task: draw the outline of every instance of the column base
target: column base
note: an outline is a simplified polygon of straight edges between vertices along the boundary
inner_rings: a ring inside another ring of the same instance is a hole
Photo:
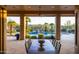
[[[5,54],[7,52],[3,51],[0,51],[0,54]]]

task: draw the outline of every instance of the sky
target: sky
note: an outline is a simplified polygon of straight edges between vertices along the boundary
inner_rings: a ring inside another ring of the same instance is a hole
[[[75,24],[75,17],[61,17],[61,25],[64,25],[67,21],[71,21],[71,24]]]
[[[55,17],[29,17],[31,20],[32,21],[27,24],[40,24],[49,23],[47,24],[54,23],[55,25]],[[61,25],[64,25],[69,19],[71,22],[71,24],[75,23],[75,17],[61,17]],[[7,17],[8,20],[6,21],[12,20],[19,24],[20,24],[20,17]]]
[[[28,18],[32,19],[30,23],[29,21],[29,24],[40,24],[49,23],[47,24],[54,23],[55,25],[55,17],[30,17]]]

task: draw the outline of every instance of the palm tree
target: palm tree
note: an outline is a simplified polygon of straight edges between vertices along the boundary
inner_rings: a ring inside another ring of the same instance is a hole
[[[31,19],[28,17],[26,17],[26,22],[31,22]]]
[[[44,31],[47,32],[49,31],[49,27],[48,23],[45,23],[44,26]]]
[[[20,32],[20,24],[16,24],[16,27],[15,28],[17,32]]]
[[[28,29],[30,29],[28,25],[28,22],[31,22],[31,19],[28,17],[26,17],[26,34],[29,34],[27,33],[31,31]],[[31,28],[31,30],[32,30],[32,29]]]
[[[66,24],[67,26],[67,32],[69,32],[71,28],[71,21],[70,20],[66,22],[68,23]]]
[[[16,26],[16,22],[14,21],[8,21],[8,26],[10,35],[12,35],[12,33],[14,29],[12,29]]]
[[[71,30],[74,34],[75,32],[75,24],[72,24],[71,26]]]
[[[53,32],[54,30],[54,24],[52,22],[50,25],[50,31]]]
[[[75,31],[75,24],[73,24],[71,26],[73,31],[74,29]]]

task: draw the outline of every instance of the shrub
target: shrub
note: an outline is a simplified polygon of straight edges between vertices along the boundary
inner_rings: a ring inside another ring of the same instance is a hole
[[[31,39],[37,39],[37,37],[35,36],[31,36]]]
[[[54,39],[56,38],[52,35],[53,36],[46,36],[43,38],[48,39]]]
[[[25,38],[26,36],[26,38],[30,38],[30,34],[26,34]]]
[[[45,36],[45,39],[51,39],[51,37],[49,36]]]
[[[38,38],[40,39],[44,38],[44,35],[40,33],[39,35],[38,33]]]
[[[12,33],[16,33],[16,30],[13,30]]]

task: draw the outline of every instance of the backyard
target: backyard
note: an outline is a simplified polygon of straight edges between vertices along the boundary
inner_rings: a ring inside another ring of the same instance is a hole
[[[37,39],[40,37],[38,36],[43,36],[44,39],[55,39],[56,34],[56,30],[55,17],[26,17],[26,24],[27,22],[26,29],[25,33],[26,32],[25,38]],[[75,24],[74,21],[75,23],[74,19],[73,21],[70,20],[75,18],[73,17],[62,17],[61,20],[61,32],[63,35],[66,34],[74,34],[75,32]],[[12,17],[14,18],[8,17],[7,25],[8,23],[7,30],[7,35],[14,36],[17,34],[20,34],[20,21],[19,17]],[[39,18],[40,21],[38,21]],[[66,19],[66,23],[65,21]],[[16,19],[18,20],[15,20]]]

